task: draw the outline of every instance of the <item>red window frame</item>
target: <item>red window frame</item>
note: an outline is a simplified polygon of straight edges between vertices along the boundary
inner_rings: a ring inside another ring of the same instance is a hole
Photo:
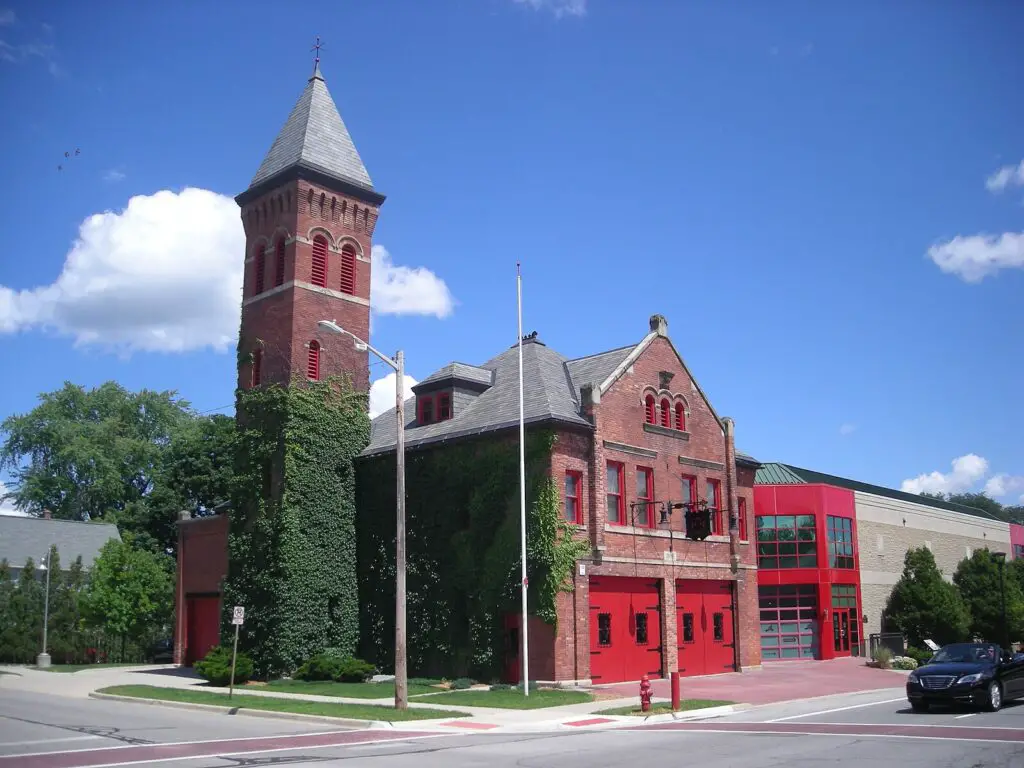
[[[328,243],[325,237],[318,235],[314,237],[313,243],[311,267],[311,283],[316,286],[323,287],[327,287],[327,265]]]
[[[625,525],[625,508],[623,488],[624,476],[624,464],[620,462],[608,461],[606,465],[606,514],[608,523],[616,525]],[[610,484],[611,474],[614,470],[617,481],[617,492],[612,493]],[[612,519],[613,509],[616,519]]]
[[[321,370],[321,346],[315,339],[308,344],[307,363],[307,378],[314,381],[320,380]]]
[[[633,525],[637,527],[654,527],[654,510],[652,504],[640,504],[640,502],[654,502],[654,488],[653,469],[645,466],[636,466],[636,487],[637,513]]]
[[[564,493],[564,502],[563,513],[566,521],[576,524],[582,524],[581,486],[582,482],[582,473],[577,470],[567,470],[565,474]],[[570,493],[570,480],[572,485],[572,493]]]
[[[740,496],[737,500],[738,532],[740,541],[748,541],[747,512],[746,499]]]
[[[259,387],[261,383],[261,377],[262,359],[263,353],[261,349],[254,350],[253,356],[251,378],[251,387]]]
[[[445,392],[439,394],[437,397],[437,421],[447,420],[452,418],[452,399],[450,393]]]
[[[419,424],[423,425],[427,424],[434,423],[434,399],[432,395],[420,395],[417,402],[418,410],[417,419]]]
[[[275,257],[275,287],[281,286],[284,282],[285,270],[285,243],[283,238],[279,238],[276,244]]]
[[[255,276],[254,295],[260,295],[265,289],[266,246],[262,245],[257,248],[254,258],[255,260]]]
[[[671,406],[668,398],[663,398],[661,401],[661,426],[668,428],[671,428]]]
[[[649,424],[656,424],[656,407],[654,395],[648,394],[645,398],[645,421]]]
[[[356,278],[356,253],[354,248],[349,244],[345,244],[341,250],[341,264],[340,287],[341,292],[351,295],[355,294]]]
[[[677,402],[675,406],[675,429],[681,431],[685,431],[686,427],[685,407],[682,402]]]
[[[711,512],[712,535],[722,535],[721,483],[718,479],[707,478],[706,483],[706,489],[708,506]]]

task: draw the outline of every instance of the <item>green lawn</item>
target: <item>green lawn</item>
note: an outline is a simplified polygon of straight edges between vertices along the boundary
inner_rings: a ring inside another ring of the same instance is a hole
[[[597,711],[593,714],[600,715],[627,716],[646,716],[658,714],[667,714],[673,711],[669,704],[654,704],[647,713],[640,710],[639,705],[635,706],[614,708]],[[680,708],[675,711],[687,711],[734,704],[736,702],[728,701],[693,699],[681,700]]]
[[[84,670],[136,666],[147,666],[142,661],[135,663],[104,663],[82,664],[57,664],[41,669],[49,672],[72,673]]]
[[[536,709],[588,702],[593,701],[593,695],[582,691],[553,689],[549,690],[531,690],[527,697],[520,689],[494,691],[478,690],[452,691],[430,696],[420,696],[417,700],[424,703],[460,706],[517,709]]]
[[[341,683],[330,681],[277,680],[257,687],[256,690],[286,693],[299,693],[315,695],[369,699],[380,699],[393,698],[395,694],[394,684],[390,682],[374,683]],[[410,696],[444,690],[430,686],[410,684],[408,692]]]
[[[389,706],[369,704],[365,705],[341,703],[328,703],[291,699],[235,694],[230,699],[224,694],[201,690],[166,688],[142,685],[126,685],[103,688],[98,692],[106,694],[171,701],[236,707],[240,709],[251,709],[364,720],[403,721],[434,719],[453,717],[469,717],[464,713],[451,710],[416,708],[397,710]]]

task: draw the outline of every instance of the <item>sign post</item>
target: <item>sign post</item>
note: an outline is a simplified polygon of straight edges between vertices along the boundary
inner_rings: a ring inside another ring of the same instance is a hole
[[[244,618],[245,610],[243,606],[234,606],[233,611],[232,623],[235,627],[235,631],[232,658],[229,691],[229,700],[233,695],[233,691],[238,643],[240,626],[244,623]]]

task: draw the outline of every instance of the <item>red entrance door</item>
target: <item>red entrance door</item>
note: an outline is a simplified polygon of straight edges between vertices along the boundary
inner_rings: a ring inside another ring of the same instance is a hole
[[[644,674],[660,678],[662,665],[661,644],[661,614],[659,584],[657,580],[619,577],[591,577],[589,584],[591,678],[598,683],[607,683],[639,680]]]
[[[187,640],[185,665],[191,666],[194,661],[204,659],[210,649],[219,644],[220,597],[187,597],[187,610],[186,616],[187,626],[186,634]]]
[[[677,584],[676,605],[678,663],[679,671],[684,676],[715,674],[735,670],[734,649],[734,633],[732,603],[732,582],[715,580],[678,580]]]

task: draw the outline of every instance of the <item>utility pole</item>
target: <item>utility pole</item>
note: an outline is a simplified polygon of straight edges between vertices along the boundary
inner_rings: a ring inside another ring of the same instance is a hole
[[[43,632],[42,647],[41,652],[37,657],[37,667],[44,668],[51,666],[51,656],[47,653],[48,637],[48,610],[50,583],[50,571],[52,548],[52,544],[44,556],[46,574],[44,598],[44,611]]]

